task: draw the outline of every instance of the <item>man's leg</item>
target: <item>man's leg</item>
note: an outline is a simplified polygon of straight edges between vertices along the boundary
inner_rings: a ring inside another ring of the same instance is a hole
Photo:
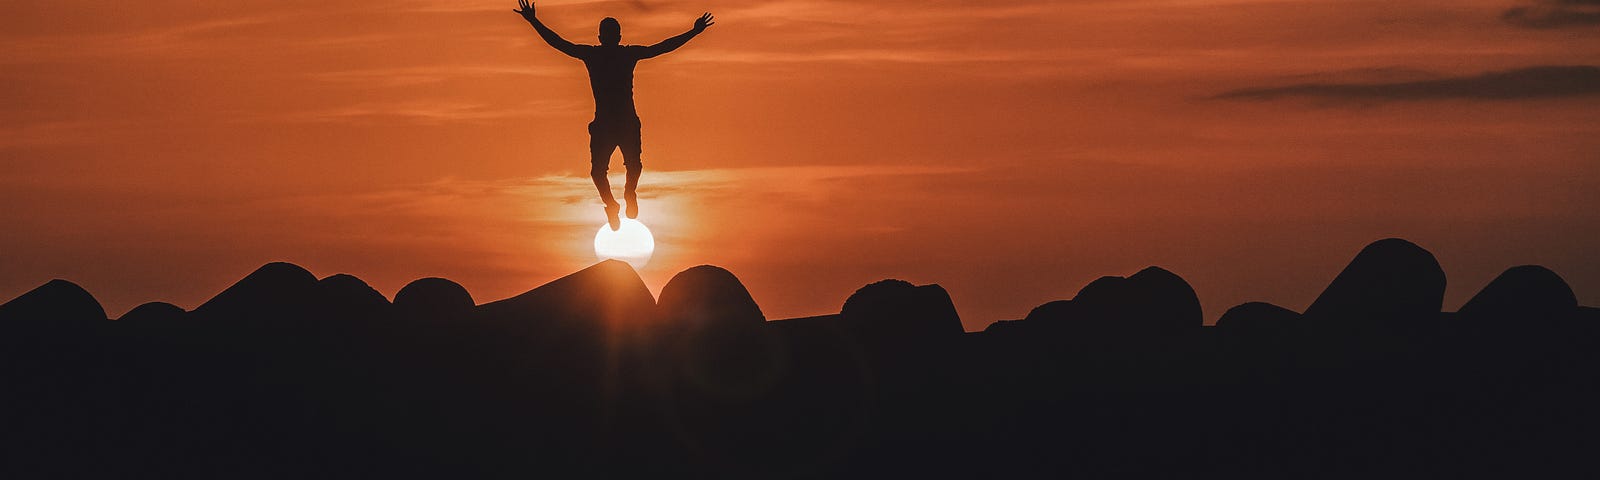
[[[637,189],[639,178],[642,172],[642,164],[637,157],[625,161],[626,173],[626,181],[625,185],[624,198],[627,204],[627,213],[628,218],[637,218],[638,214],[638,210]]]
[[[627,136],[620,146],[623,154],[626,171],[626,179],[624,197],[627,204],[626,217],[636,219],[638,215],[637,186],[642,170],[642,153],[639,130],[636,126]]]
[[[620,228],[620,218],[617,216],[621,208],[612,194],[607,176],[607,166],[603,163],[593,163],[591,170],[591,177],[594,182],[603,203],[609,226],[615,231]]]
[[[607,176],[607,166],[602,163],[593,163],[591,170],[591,177],[596,187],[600,197],[603,203],[608,206],[618,204],[611,190]]]
[[[612,151],[616,148],[615,144],[601,135],[597,135],[593,123],[590,127],[591,136],[590,148],[591,152],[591,177],[602,200],[609,225],[613,230],[618,230],[620,226],[620,219],[618,215],[620,208],[612,193],[607,176],[609,160]]]

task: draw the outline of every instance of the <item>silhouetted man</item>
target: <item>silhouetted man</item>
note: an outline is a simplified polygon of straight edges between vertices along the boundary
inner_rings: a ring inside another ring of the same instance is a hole
[[[588,71],[595,102],[595,118],[589,125],[591,161],[591,176],[604,203],[609,225],[614,231],[620,227],[619,206],[612,194],[606,175],[611,154],[616,148],[622,151],[627,174],[624,194],[628,218],[638,218],[637,183],[642,170],[640,122],[635,109],[632,96],[633,69],[639,60],[655,57],[675,50],[713,24],[713,16],[707,13],[698,18],[689,31],[649,46],[621,45],[620,23],[609,16],[599,23],[599,45],[576,45],[563,38],[537,20],[532,0],[519,0],[520,8],[513,11],[522,15],[549,45],[567,55],[582,60]]]

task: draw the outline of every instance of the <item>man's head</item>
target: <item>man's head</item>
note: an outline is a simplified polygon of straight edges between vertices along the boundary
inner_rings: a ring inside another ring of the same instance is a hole
[[[600,21],[599,28],[599,40],[602,45],[612,46],[620,44],[621,34],[621,29],[620,24],[615,18],[607,17]]]

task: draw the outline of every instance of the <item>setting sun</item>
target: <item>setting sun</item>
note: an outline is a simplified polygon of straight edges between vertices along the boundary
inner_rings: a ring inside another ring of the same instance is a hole
[[[614,231],[607,225],[602,225],[595,237],[594,246],[596,256],[601,260],[612,259],[621,260],[628,263],[636,270],[644,267],[650,259],[655,249],[654,239],[649,229],[637,220],[624,218],[619,229]]]

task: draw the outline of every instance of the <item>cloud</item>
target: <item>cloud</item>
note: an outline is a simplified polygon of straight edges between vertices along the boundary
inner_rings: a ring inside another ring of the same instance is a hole
[[[441,83],[449,80],[467,77],[509,78],[524,77],[557,77],[570,74],[572,70],[551,65],[541,66],[503,65],[483,64],[479,65],[427,65],[402,67],[342,70],[308,73],[305,77],[324,83],[393,87]]]
[[[400,3],[398,9],[409,12],[435,13],[509,12],[517,5],[512,2],[489,2],[462,2],[458,0],[414,0]],[[547,12],[551,8],[605,6],[609,4],[622,3],[633,9],[641,11],[650,11],[657,7],[656,2],[647,2],[643,0],[627,0],[620,2],[611,0],[559,1],[539,0],[536,5],[538,12]]]
[[[263,117],[259,120],[316,123],[370,124],[393,124],[397,123],[431,125],[468,122],[485,122],[509,118],[518,118],[545,115],[555,112],[581,111],[583,103],[579,101],[531,101],[507,104],[438,100],[414,100],[406,101],[364,103],[320,110]]]
[[[0,44],[0,65],[13,65],[72,59],[93,59],[120,58],[128,56],[186,58],[197,56],[225,42],[219,40],[237,38],[242,30],[287,22],[300,16],[291,12],[253,15],[242,15],[231,18],[205,19],[128,31],[105,31],[70,34],[12,37]]]
[[[1600,0],[1542,0],[1530,5],[1519,6],[1507,9],[1500,17],[1503,21],[1516,26],[1535,29],[1550,29],[1570,27],[1600,26]]]
[[[799,165],[795,166],[648,171],[650,189],[640,193],[646,198],[667,197],[688,194],[718,196],[726,195],[741,196],[752,193],[802,200],[832,194],[841,181],[883,177],[923,176],[968,173],[976,169],[934,165],[888,166]],[[567,174],[493,181],[470,181],[451,179],[406,188],[394,193],[402,198],[417,198],[439,196],[459,199],[473,197],[514,197],[516,202],[540,202],[566,204],[576,204],[591,201],[595,194],[591,179],[585,171],[577,174]]]
[[[357,244],[418,251],[448,250],[477,258],[518,259],[512,263],[526,263],[530,258],[569,259],[576,265],[589,261],[586,249],[572,247],[587,242],[603,219],[592,181],[585,172],[492,180],[449,178],[358,193],[329,193],[254,199],[231,206],[226,218],[274,219],[269,228],[258,232],[261,224],[229,227],[231,233],[272,237],[286,230],[310,252]],[[855,166],[807,165],[799,166],[647,171],[640,194],[648,206],[651,226],[663,232],[683,232],[696,225],[744,218],[752,210],[765,220],[739,221],[740,235],[762,234],[794,237],[783,229],[805,229],[823,222],[836,222],[838,198],[868,191],[881,196],[876,202],[911,197],[911,192],[891,179],[973,173],[979,169],[921,165],[895,166]],[[680,242],[713,242],[719,251],[726,251],[725,240],[714,237],[676,239]],[[774,211],[789,211],[776,222],[766,215]],[[621,187],[621,175],[613,175],[613,186]],[[761,206],[753,206],[750,199],[761,199]]]
[[[378,211],[458,217],[465,212],[493,211],[492,205],[576,205],[583,210],[577,216],[558,209],[544,209],[525,219],[552,225],[589,224],[593,217],[589,203],[595,202],[595,193],[591,178],[585,172],[493,180],[472,180],[446,178],[424,184],[406,185],[386,190],[351,195],[290,197],[284,200],[292,210],[311,205],[346,203],[369,213]],[[663,199],[687,196],[704,197],[743,197],[754,194],[797,201],[810,201],[838,193],[839,188],[856,188],[841,182],[889,177],[918,177],[972,173],[980,169],[934,165],[879,166],[801,165],[790,166],[647,171],[648,187],[640,192],[645,199]]]
[[[68,144],[82,141],[109,126],[112,122],[69,121],[42,121],[10,125],[0,125],[0,150],[11,148],[49,145]]]
[[[1244,100],[1270,100],[1296,97],[1356,101],[1400,101],[1457,99],[1480,100],[1511,100],[1600,95],[1600,66],[1537,66],[1465,76],[1448,77],[1428,80],[1375,83],[1307,83],[1269,87],[1238,89],[1219,94],[1214,98]]]
[[[789,51],[758,51],[750,49],[726,49],[706,48],[682,55],[684,60],[705,63],[759,64],[771,65],[780,64],[840,63],[877,65],[888,64],[955,64],[1010,63],[1022,64],[1052,60],[1050,56],[1020,52],[975,52],[928,49],[880,48],[855,48],[797,52]]]

